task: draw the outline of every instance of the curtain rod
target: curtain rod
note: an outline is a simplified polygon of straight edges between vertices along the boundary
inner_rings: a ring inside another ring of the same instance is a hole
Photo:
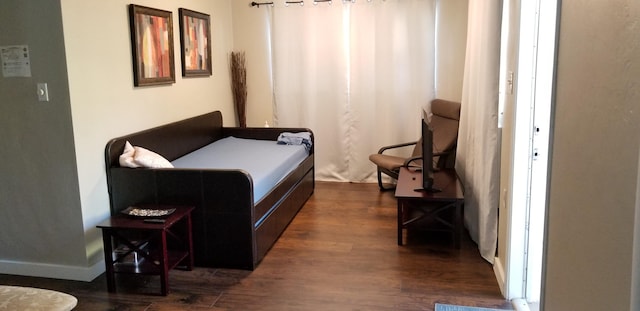
[[[253,7],[254,6],[260,7],[260,5],[269,5],[273,6],[275,4],[272,2],[263,2],[259,3],[254,1],[249,4]]]
[[[262,5],[269,5],[273,6],[274,2],[273,1],[267,2],[256,2],[254,1],[249,4],[253,7],[255,6],[259,7]],[[286,0],[288,1],[284,1],[285,5],[294,4],[300,4],[302,7],[304,4],[304,0]],[[328,2],[330,4],[334,1],[332,0],[313,0],[314,5],[318,3]],[[342,2],[351,2],[355,4],[356,0],[342,0]],[[366,0],[369,2],[372,0]]]

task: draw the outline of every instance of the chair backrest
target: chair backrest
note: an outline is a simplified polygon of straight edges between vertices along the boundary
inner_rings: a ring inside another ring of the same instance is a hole
[[[433,150],[434,154],[442,152],[447,152],[454,151],[457,143],[461,103],[439,99],[435,99],[431,101],[430,110],[432,114],[431,119],[431,124],[433,131]],[[434,160],[436,167],[448,167],[453,165],[452,161],[455,160],[455,153],[451,153],[453,155],[443,158],[436,156]],[[412,152],[412,157],[422,156],[422,138],[420,137]],[[415,164],[420,164],[419,160]]]
[[[461,103],[439,99],[434,99],[431,103],[431,113],[432,111],[431,123],[434,135],[433,140],[433,153],[444,152],[449,152],[455,149],[457,141],[460,116],[460,111]],[[441,166],[443,158],[439,161],[438,166]]]
[[[420,137],[415,146],[412,152],[411,157],[417,157],[422,155],[422,138]]]

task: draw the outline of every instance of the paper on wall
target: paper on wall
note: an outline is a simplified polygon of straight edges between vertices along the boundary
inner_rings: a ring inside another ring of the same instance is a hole
[[[12,46],[0,46],[0,60],[2,64],[2,73],[4,77],[31,77],[30,60],[29,53],[27,45],[16,45]]]

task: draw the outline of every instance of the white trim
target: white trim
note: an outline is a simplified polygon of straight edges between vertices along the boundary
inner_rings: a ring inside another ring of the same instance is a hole
[[[524,297],[526,277],[526,256],[528,241],[528,215],[530,200],[530,185],[531,175],[530,166],[533,150],[532,143],[534,98],[536,38],[536,29],[537,5],[536,1],[521,1],[520,13],[517,71],[515,82],[516,98],[514,112],[515,119],[512,139],[513,146],[510,193],[508,205],[511,209],[509,216],[509,225],[508,250],[505,259],[507,263],[506,298],[510,299]]]
[[[540,299],[544,226],[544,219],[546,204],[547,174],[551,100],[555,51],[557,0],[521,1],[518,58],[518,71],[514,134],[513,139],[513,159],[511,192],[508,246],[507,262],[506,299],[519,299],[523,297],[529,302],[537,303]]]
[[[535,311],[539,309],[536,305],[530,305],[527,301],[527,300],[522,298],[519,298],[511,300],[511,306],[512,304],[514,310],[517,311]]]
[[[505,296],[506,298],[506,278],[505,267],[504,265],[499,257],[495,257],[494,260],[493,269],[501,292],[504,298]]]
[[[537,38],[535,78],[534,120],[533,147],[535,152],[534,159],[531,164],[531,185],[530,208],[528,218],[528,240],[526,260],[526,270],[525,297],[528,302],[538,302],[540,298],[543,255],[544,233],[548,179],[548,168],[550,131],[551,127],[550,122],[554,73],[557,12],[557,0],[540,0],[538,10]]]
[[[0,273],[5,274],[40,277],[59,279],[72,280],[90,282],[105,271],[105,263],[103,259],[89,267],[61,265],[43,263],[23,262],[3,260],[0,260]]]
[[[499,92],[498,107],[498,128],[502,129],[504,125],[504,118],[506,102],[506,95],[513,95],[515,86],[514,85],[514,73],[512,69],[507,72],[508,66],[509,41],[511,17],[509,13],[510,9],[510,1],[503,1],[501,29],[500,59],[499,84],[498,88]]]

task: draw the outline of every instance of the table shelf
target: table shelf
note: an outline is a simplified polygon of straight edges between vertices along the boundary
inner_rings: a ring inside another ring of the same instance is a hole
[[[133,261],[119,262],[114,262],[113,267],[115,273],[143,274],[156,275],[162,272],[162,268],[158,260],[150,260],[146,258],[139,258],[137,263]],[[170,270],[179,265],[179,263],[189,256],[189,252],[185,251],[167,251],[168,270]]]

